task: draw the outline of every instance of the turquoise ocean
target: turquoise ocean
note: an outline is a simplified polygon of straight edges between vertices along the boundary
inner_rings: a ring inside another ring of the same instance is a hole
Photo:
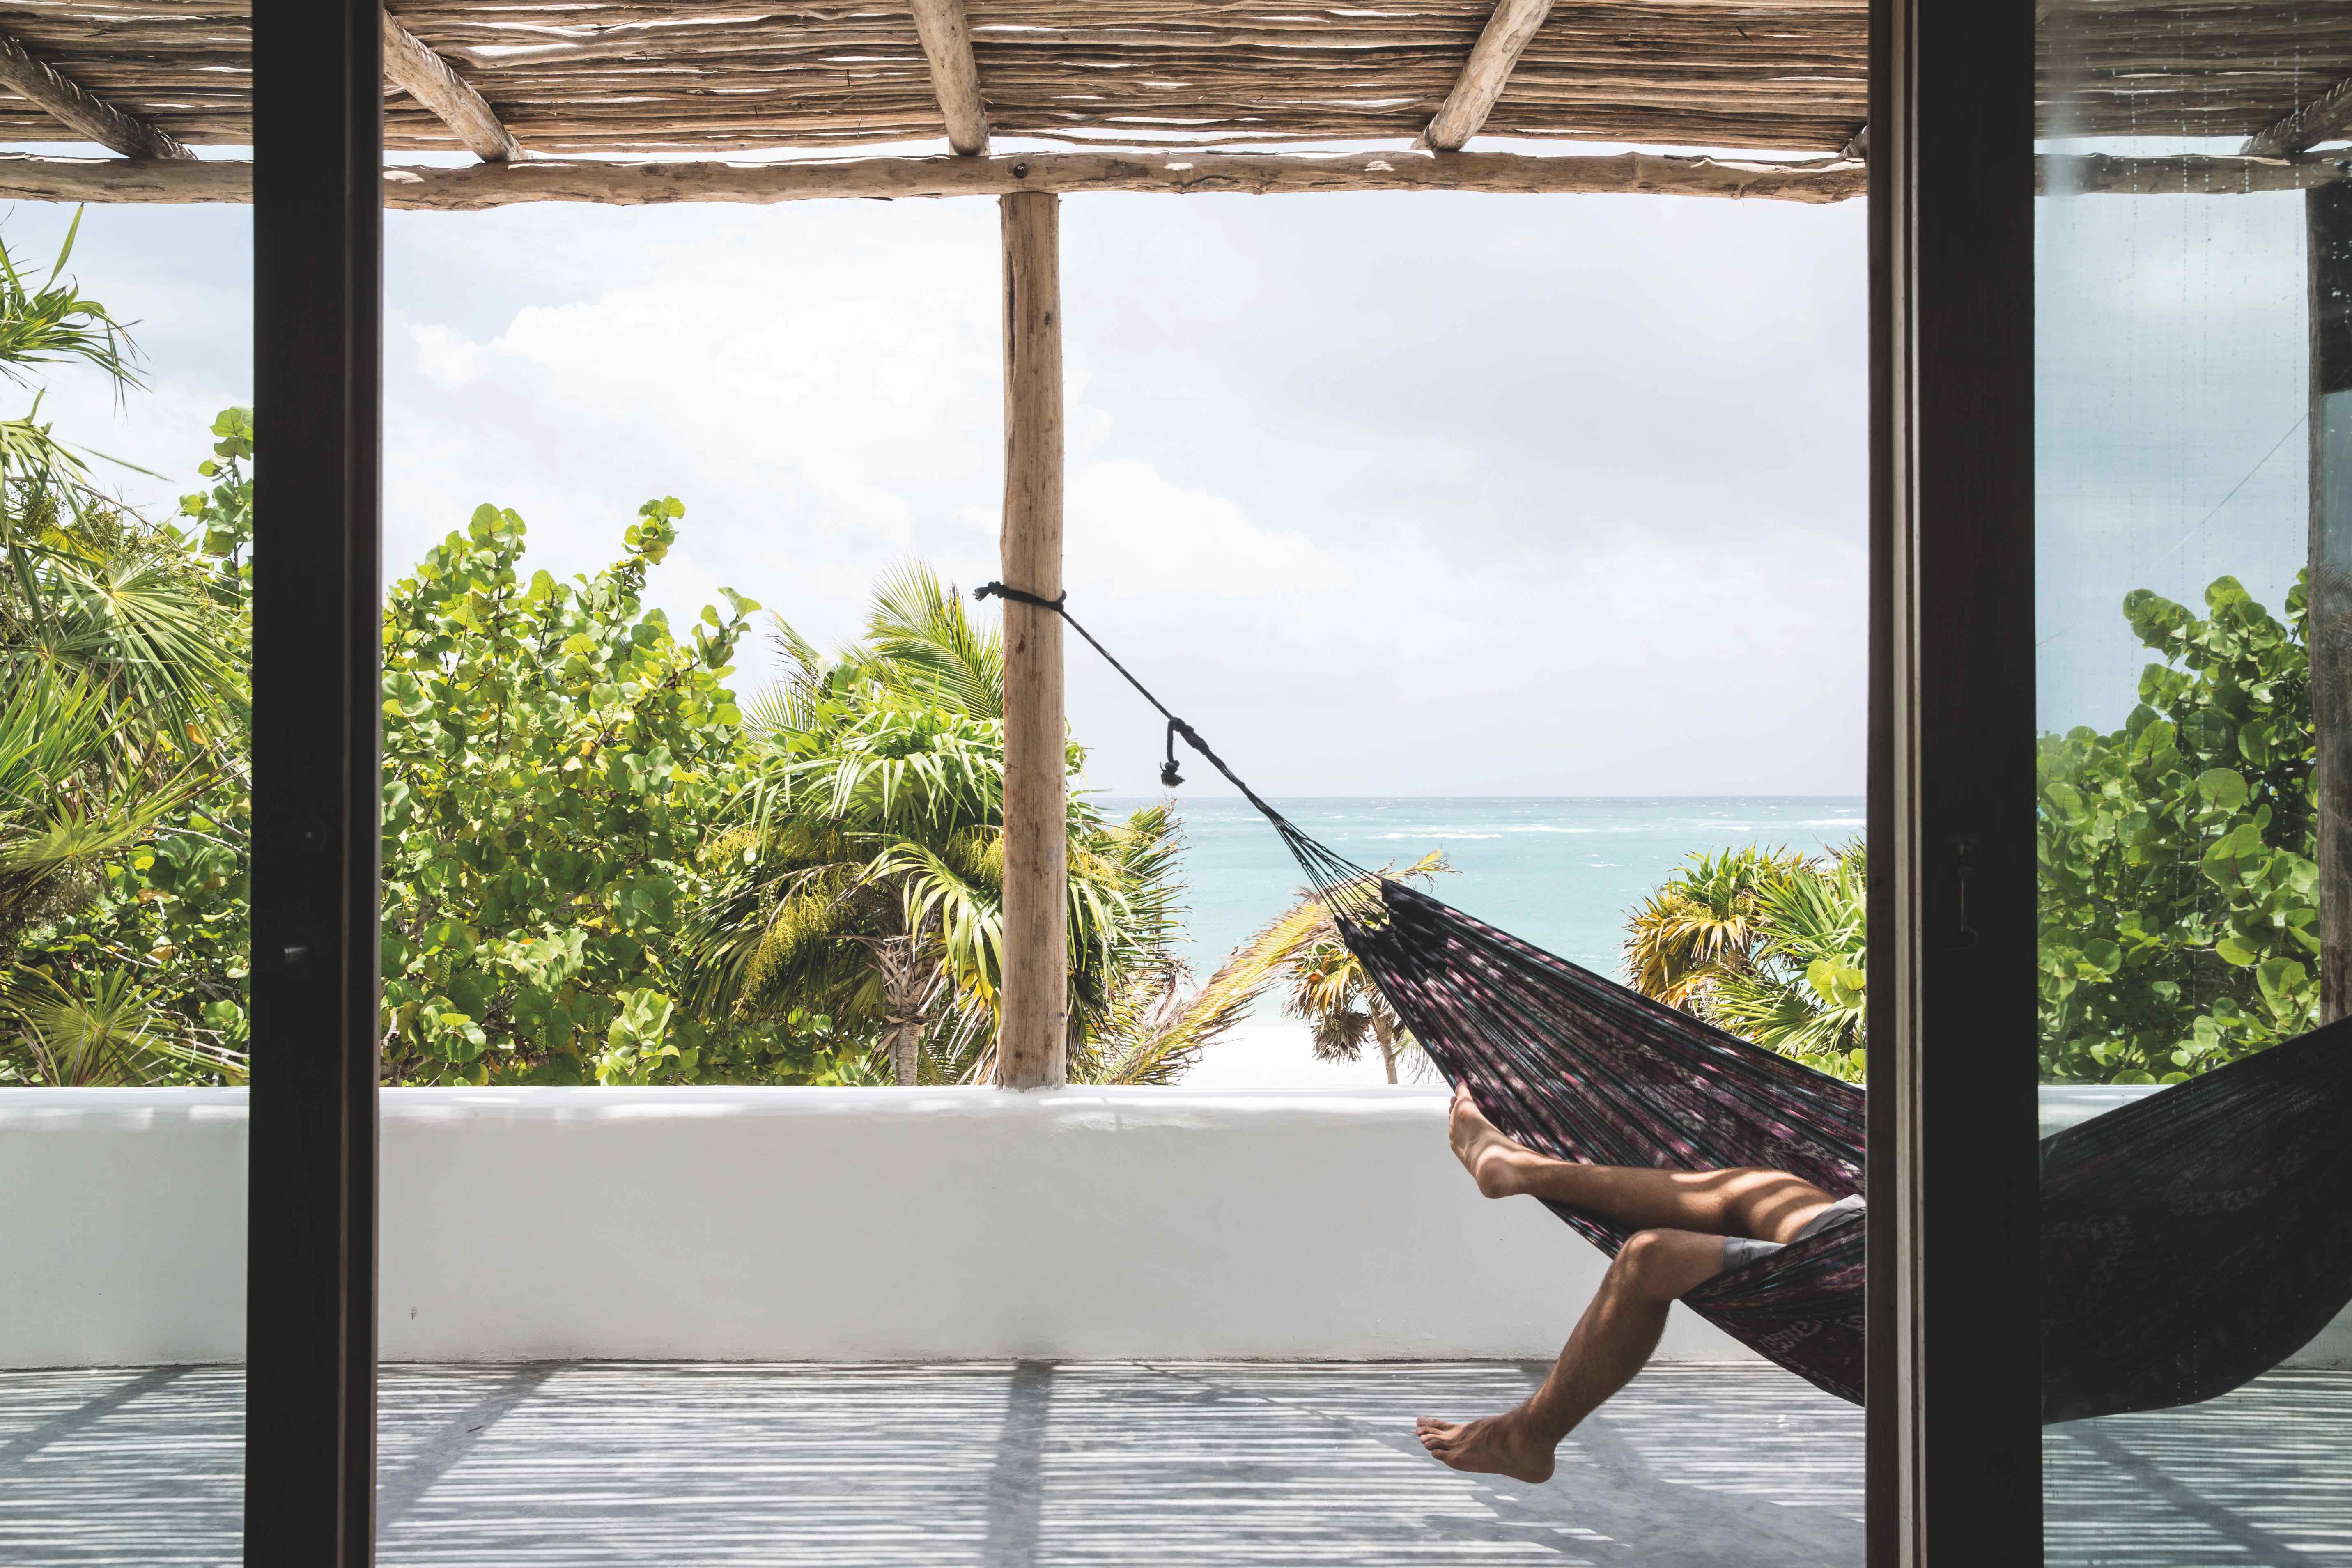
[[[1430,849],[1443,849],[1455,874],[1438,879],[1435,895],[1495,926],[1602,973],[1621,976],[1620,946],[1627,916],[1693,852],[1755,843],[1816,852],[1862,836],[1863,797],[1728,796],[1622,798],[1384,797],[1287,799],[1273,803],[1301,828],[1347,858],[1369,868],[1409,864]],[[1175,797],[1188,841],[1183,861],[1190,914],[1186,963],[1202,978],[1232,950],[1286,908],[1303,885],[1299,871],[1271,828],[1245,802],[1231,798],[1186,798]],[[1104,810],[1124,814],[1146,801],[1097,796]]]

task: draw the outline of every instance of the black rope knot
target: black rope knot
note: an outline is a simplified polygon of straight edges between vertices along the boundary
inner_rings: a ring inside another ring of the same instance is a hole
[[[1064,614],[1066,592],[1050,600],[1026,591],[1011,587],[1000,582],[992,581],[982,584],[974,590],[973,596],[977,602],[994,596]]]

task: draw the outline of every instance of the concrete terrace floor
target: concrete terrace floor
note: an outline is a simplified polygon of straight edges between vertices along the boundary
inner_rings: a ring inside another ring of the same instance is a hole
[[[1426,1459],[1411,1435],[1415,1413],[1475,1415],[1522,1398],[1544,1368],[1513,1363],[1023,1363],[918,1366],[570,1363],[386,1367],[381,1396],[380,1561],[388,1565],[862,1564],[1638,1564],[1644,1568],[1828,1568],[1862,1562],[1860,1413],[1762,1365],[1661,1364],[1571,1437],[1555,1481],[1540,1488],[1460,1476]],[[2212,1564],[2352,1564],[2352,1373],[2281,1373],[2204,1407],[2053,1429],[2048,1447],[2051,1563],[2157,1568]],[[237,1560],[241,1373],[233,1367],[0,1372],[0,1564],[231,1564]]]

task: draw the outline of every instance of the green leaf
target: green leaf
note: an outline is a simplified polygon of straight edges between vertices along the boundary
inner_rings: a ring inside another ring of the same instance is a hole
[[[2233,811],[2245,804],[2249,793],[2244,776],[2230,769],[2214,767],[2200,774],[2196,782],[2199,794],[2210,805]]]

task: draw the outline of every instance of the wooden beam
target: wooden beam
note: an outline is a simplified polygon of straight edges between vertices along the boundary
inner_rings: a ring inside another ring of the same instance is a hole
[[[1520,57],[1548,16],[1553,0],[1499,0],[1470,54],[1459,78],[1416,144],[1440,152],[1457,152],[1484,126]]]
[[[961,0],[911,0],[914,19],[945,123],[950,147],[958,155],[973,156],[985,153],[990,132],[978,82],[970,32]]]
[[[485,99],[438,54],[405,28],[387,10],[382,17],[384,77],[449,127],[458,139],[486,163],[508,163],[528,155]]]
[[[2277,157],[2301,153],[2318,142],[2344,135],[2352,129],[2352,78],[2347,78],[2299,109],[2249,138],[2241,150],[2242,155]]]
[[[761,204],[825,198],[877,199],[1000,195],[1018,191],[1278,194],[1386,190],[1463,190],[1506,194],[1659,194],[1832,203],[1864,194],[1864,166],[1836,160],[1786,163],[1633,153],[1557,157],[1500,153],[1401,152],[1341,155],[1070,152],[986,156],[875,157],[751,163],[689,161],[631,163],[539,160],[457,167],[393,167],[384,173],[387,206],[455,212],[549,200],[625,205],[695,202]],[[250,199],[251,165],[222,161],[165,165],[152,162],[0,154],[0,199],[154,203],[244,202]]]
[[[2352,175],[2352,154],[2292,161],[2230,154],[2140,158],[2094,153],[2036,156],[2037,189],[2049,194],[2227,195],[2305,190],[2342,181]]]
[[[995,1079],[1000,1087],[1020,1089],[1061,1086],[1066,1079],[1067,1039],[1066,729],[1064,698],[1063,622],[1053,611],[1009,600],[1003,602],[1004,815],[1000,1016]],[[1024,191],[1001,198],[1003,263],[1004,464],[1001,581],[1047,599],[1062,594],[1064,426],[1061,305],[1058,273],[1058,196]]]
[[[47,65],[32,58],[15,39],[0,34],[0,83],[81,135],[124,156],[169,160],[192,160],[194,155],[188,148],[157,127],[96,97]]]
[[[1536,195],[1642,194],[1836,204],[1865,194],[1867,165],[1841,158],[1792,163],[1643,154],[1535,156],[1505,153],[1202,154],[1076,152],[975,157],[860,158],[755,164],[695,161],[625,163],[540,160],[457,167],[414,166],[385,169],[384,205],[408,210],[475,211],[534,201],[627,205],[701,202],[755,205],[830,198],[879,199],[1000,195],[1016,191],[1274,195],[1388,190]],[[2216,195],[2305,190],[2352,178],[2352,153],[2288,160],[2226,155],[2137,158],[2092,154],[2042,154],[2036,161],[2042,188],[2084,194]],[[246,203],[252,198],[251,163],[0,154],[0,200],[162,204]]]

